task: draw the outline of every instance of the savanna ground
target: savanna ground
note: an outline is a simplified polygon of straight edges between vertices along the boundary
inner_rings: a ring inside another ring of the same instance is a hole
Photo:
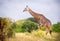
[[[60,33],[55,33],[53,32],[51,37],[48,33],[48,35],[45,34],[45,31],[37,30],[36,31],[32,31],[31,33],[26,32],[24,33],[15,33],[15,37],[7,39],[9,40],[7,41],[60,41]]]

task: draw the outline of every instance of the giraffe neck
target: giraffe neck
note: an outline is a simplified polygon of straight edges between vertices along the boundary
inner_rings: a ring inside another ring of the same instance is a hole
[[[36,13],[30,9],[28,11],[34,18],[38,18],[39,17],[37,13]]]

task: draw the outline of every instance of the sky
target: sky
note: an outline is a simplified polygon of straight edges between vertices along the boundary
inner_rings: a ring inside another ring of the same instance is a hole
[[[31,10],[32,9],[34,12],[41,14],[42,14],[52,22],[52,24],[59,22],[60,22],[60,0],[0,0],[0,17],[9,17],[15,20],[15,21],[29,18],[30,17],[34,17],[27,12],[23,12],[23,11],[27,4]]]

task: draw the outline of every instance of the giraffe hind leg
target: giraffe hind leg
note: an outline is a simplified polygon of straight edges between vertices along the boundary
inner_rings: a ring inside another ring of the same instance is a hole
[[[51,29],[49,33],[52,34],[52,30]]]

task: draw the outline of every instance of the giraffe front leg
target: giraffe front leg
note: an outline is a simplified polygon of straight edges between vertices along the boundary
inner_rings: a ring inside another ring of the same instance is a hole
[[[46,30],[46,35],[47,35],[49,31],[47,27]]]
[[[50,31],[50,27],[46,27],[46,36]]]
[[[41,29],[42,25],[42,24],[38,26],[38,29]]]

